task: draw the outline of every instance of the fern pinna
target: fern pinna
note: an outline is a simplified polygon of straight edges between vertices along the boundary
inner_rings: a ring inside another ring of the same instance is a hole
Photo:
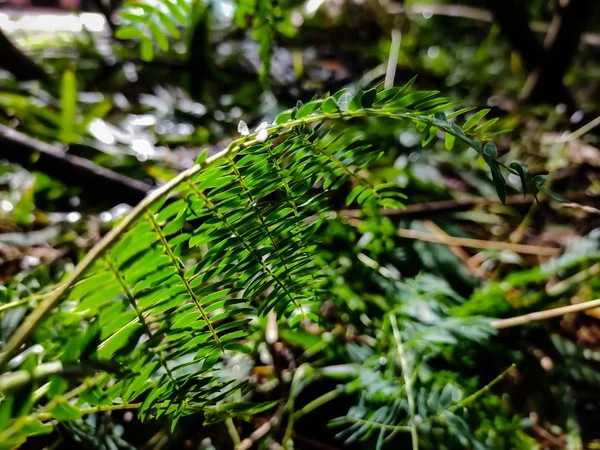
[[[379,156],[376,148],[363,146],[343,133],[344,120],[402,120],[414,122],[424,134],[424,146],[436,135],[445,134],[447,148],[459,139],[478,152],[489,166],[500,196],[505,195],[501,167],[521,177],[524,186],[537,186],[523,167],[515,164],[506,167],[497,162],[495,145],[480,142],[492,136],[487,123],[474,127],[486,112],[473,115],[462,129],[452,119],[471,110],[451,111],[459,105],[430,91],[411,91],[411,83],[382,91],[359,91],[352,95],[344,91],[302,104],[279,115],[272,125],[261,124],[255,133],[243,135],[218,154],[200,156],[198,163],[146,197],[88,253],[62,284],[48,294],[7,341],[0,356],[1,367],[10,370],[0,377],[0,387],[6,397],[0,405],[0,447],[9,449],[31,435],[48,432],[53,420],[74,420],[89,412],[117,409],[138,409],[140,417],[169,418],[174,425],[183,414],[202,413],[206,421],[219,420],[239,414],[246,415],[271,407],[273,403],[251,404],[231,402],[233,392],[244,392],[244,381],[229,378],[221,363],[229,354],[248,351],[244,343],[255,319],[271,311],[293,326],[303,320],[318,321],[317,307],[334,293],[324,288],[328,277],[335,276],[318,257],[314,230],[334,213],[327,192],[352,185],[346,201],[375,211],[377,207],[401,208],[403,195],[395,185],[367,177],[364,170]],[[40,359],[16,355],[35,331],[37,340],[48,342],[48,349]],[[64,343],[43,326],[52,316],[61,326],[76,329]],[[67,376],[81,381],[75,388],[64,380]]]

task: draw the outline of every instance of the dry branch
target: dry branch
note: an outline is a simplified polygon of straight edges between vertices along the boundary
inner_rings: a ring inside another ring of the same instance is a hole
[[[50,78],[44,69],[31,59],[9,40],[0,29],[0,67],[13,74],[20,81],[33,80],[48,81]]]
[[[399,228],[396,233],[403,238],[443,244],[450,246],[454,246],[503,251],[503,250],[512,251],[516,253],[529,254],[541,256],[556,256],[561,250],[557,248],[519,244],[476,239],[455,237],[446,235],[440,235],[409,229],[405,229]],[[360,226],[362,221],[352,218],[348,218],[348,223],[353,226]]]
[[[69,185],[77,186],[85,189],[86,193],[105,200],[122,202],[134,205],[140,202],[151,190],[152,186],[144,182],[130,178],[99,166],[84,158],[68,154],[60,146],[48,144],[20,133],[0,124],[0,158],[19,164],[28,169],[43,172]]]
[[[387,217],[402,219],[413,219],[437,217],[442,214],[449,214],[457,212],[466,211],[474,207],[481,206],[490,206],[503,205],[497,197],[471,197],[461,199],[445,200],[433,202],[424,202],[415,204],[407,205],[405,209],[381,209],[380,213]],[[530,207],[535,201],[533,195],[514,195],[506,198],[506,206],[517,207]],[[584,192],[574,192],[572,193],[561,193],[561,196],[573,202],[596,201],[600,198],[600,194],[591,194]],[[362,210],[340,210],[337,215],[346,218],[354,218],[358,217],[362,214]],[[546,196],[537,198],[540,203],[546,203],[554,200]]]
[[[585,302],[566,306],[543,311],[534,312],[520,316],[499,320],[492,322],[492,326],[497,329],[501,329],[528,324],[535,321],[539,321],[561,316],[570,313],[580,312],[600,307],[600,299],[598,299]]]

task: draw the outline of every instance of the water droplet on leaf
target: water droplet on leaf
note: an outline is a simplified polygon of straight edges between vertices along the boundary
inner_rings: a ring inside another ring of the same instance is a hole
[[[265,129],[263,129],[259,131],[256,138],[257,141],[261,142],[261,143],[266,141],[268,137],[268,131]]]
[[[248,136],[249,134],[249,129],[246,123],[243,120],[239,122],[238,127],[237,129],[241,136]]]

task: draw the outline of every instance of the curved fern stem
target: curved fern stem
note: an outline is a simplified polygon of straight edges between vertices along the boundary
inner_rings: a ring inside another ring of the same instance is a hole
[[[100,405],[88,408],[80,409],[78,414],[84,415],[102,412],[125,410],[133,410],[142,408],[142,403],[116,403],[118,404]],[[151,406],[152,409],[173,408],[178,406],[169,401],[157,404]],[[51,413],[40,413],[34,416],[36,418],[43,421],[52,419],[53,417]],[[182,404],[183,409],[197,411],[201,409],[201,408],[185,404]]]
[[[28,296],[11,302],[0,305],[0,313],[13,308],[16,308],[23,305],[28,303],[33,300],[38,299],[42,299],[46,296],[43,294],[33,294],[35,295]]]
[[[203,168],[238,148],[243,142],[256,143],[255,135],[242,138],[233,142],[225,149],[209,158],[202,164],[197,164],[182,172],[167,183],[149,194],[146,198],[133,208],[127,216],[95,245],[77,265],[64,282],[38,305],[21,325],[13,334],[4,346],[3,351],[0,355],[0,369],[4,366],[17,351],[30,335],[45,318],[50,311],[57,306],[69,290],[85,272],[118,238],[137,219],[152,205],[181,184],[196,174]]]
[[[52,309],[57,306],[70,289],[85,272],[116,240],[132,223],[144,213],[146,209],[165,195],[172,191],[175,187],[195,174],[204,166],[196,165],[179,174],[168,183],[151,193],[143,200],[114,228],[110,231],[88,252],[84,258],[74,269],[64,282],[37,306],[18,329],[14,333],[7,342],[0,356],[0,369],[4,366],[16,352]]]
[[[171,248],[160,226],[156,221],[153,215],[147,212],[147,216],[152,224],[172,264],[176,268],[177,273],[183,284],[188,294],[196,306],[202,317],[206,323],[212,336],[216,343],[223,352],[224,349],[223,345],[218,336],[208,316],[186,278],[180,263]]]

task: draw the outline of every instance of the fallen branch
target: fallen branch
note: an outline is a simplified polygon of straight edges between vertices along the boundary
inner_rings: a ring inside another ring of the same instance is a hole
[[[275,414],[267,421],[250,434],[250,436],[242,440],[240,444],[235,447],[235,450],[249,450],[255,443],[261,439],[270,431],[272,427],[276,426],[280,421],[285,411],[285,407],[281,406]]]
[[[465,211],[477,206],[488,206],[503,205],[497,197],[473,197],[468,198],[438,201],[434,202],[426,202],[409,205],[404,209],[381,209],[380,212],[384,216],[402,219],[414,219],[431,217],[458,212]],[[528,207],[536,201],[533,195],[514,195],[506,198],[505,205],[513,207]],[[587,200],[595,200],[600,199],[600,194],[588,194],[585,192],[577,192],[560,194],[565,198],[574,202],[579,202]],[[363,210],[342,210],[338,212],[338,217],[349,218],[355,218],[363,214]],[[538,199],[540,203],[546,203],[553,200],[548,197],[540,197]]]
[[[99,166],[86,159],[66,153],[60,146],[48,144],[30,137],[0,124],[0,158],[19,164],[28,169],[42,172],[59,180],[68,185],[74,185],[85,189],[87,193],[106,200],[122,202],[134,205],[140,202],[151,190],[152,186],[144,182],[130,178]]]
[[[556,248],[492,241],[468,238],[463,238],[444,235],[437,235],[416,230],[399,228],[396,233],[403,238],[443,244],[450,246],[454,246],[504,251],[503,250],[512,251],[516,253],[537,255],[540,256],[555,256],[561,250]],[[359,226],[363,223],[361,220],[349,218],[348,223],[353,226]]]
[[[505,251],[505,250],[523,254],[528,254],[540,256],[555,256],[561,250],[557,248],[501,242],[467,238],[463,238],[450,236],[436,235],[416,230],[404,229],[398,229],[397,232],[399,236],[404,238],[448,245],[481,249]]]
[[[3,55],[0,59],[0,67],[13,74],[17,79],[22,81],[31,80],[49,81],[50,77],[43,68],[31,59],[16,46],[0,31],[0,55]]]
[[[493,321],[491,325],[497,329],[501,329],[528,324],[535,321],[539,321],[561,316],[570,313],[580,312],[595,308],[600,307],[600,299],[585,302],[547,310],[530,313],[520,316]]]

